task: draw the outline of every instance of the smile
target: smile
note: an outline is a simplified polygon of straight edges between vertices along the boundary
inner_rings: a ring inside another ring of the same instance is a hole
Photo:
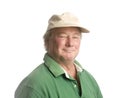
[[[70,53],[74,51],[75,50],[65,49],[64,50],[64,51]]]

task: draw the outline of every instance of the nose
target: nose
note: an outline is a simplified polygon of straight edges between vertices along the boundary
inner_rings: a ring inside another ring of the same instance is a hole
[[[67,38],[66,45],[68,47],[70,47],[74,45],[72,37],[68,36]]]

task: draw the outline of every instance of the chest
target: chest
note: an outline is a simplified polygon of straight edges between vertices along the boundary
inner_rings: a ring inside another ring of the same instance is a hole
[[[90,83],[87,83],[90,81],[79,80],[80,82],[79,86],[77,82],[77,81],[65,78],[66,77],[61,77],[54,79],[52,82],[48,82],[51,84],[48,86],[47,92],[48,92],[47,94],[49,95],[46,95],[50,97],[48,98],[97,98],[96,95],[96,91],[95,93],[94,89]],[[81,91],[82,93],[82,94],[80,93]],[[82,87],[79,87],[80,86]]]

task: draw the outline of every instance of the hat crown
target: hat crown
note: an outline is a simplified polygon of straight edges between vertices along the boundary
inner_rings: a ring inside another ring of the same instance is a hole
[[[79,23],[79,19],[73,15],[73,14],[69,12],[66,12],[61,15],[54,15],[49,19],[49,23],[61,22],[59,21],[66,23],[66,22],[71,23],[69,22],[74,23],[76,23],[74,24]]]
[[[70,20],[75,22],[79,22],[79,19],[71,13],[67,12],[65,14],[64,12],[61,16],[63,17],[60,17],[64,20],[65,18],[65,20],[69,20],[70,22]]]
[[[82,27],[81,27],[79,19],[74,15],[73,14],[69,12],[66,12],[60,15],[55,15],[57,14],[52,15],[48,22],[48,24],[47,31],[48,31],[54,28],[65,27],[78,27],[79,28],[81,32],[86,32],[86,33],[90,31],[86,29]]]

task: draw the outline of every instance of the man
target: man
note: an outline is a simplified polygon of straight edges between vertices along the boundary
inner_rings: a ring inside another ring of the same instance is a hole
[[[101,92],[97,83],[91,74],[81,67],[81,66],[78,61],[75,60],[75,58],[78,54],[81,41],[82,33],[88,33],[89,31],[81,26],[79,22],[78,18],[70,13],[64,13],[61,15],[53,15],[49,20],[49,22],[47,30],[44,36],[44,40],[45,46],[47,53],[46,53],[44,58],[44,62],[28,75],[20,84],[17,89],[15,93],[15,98],[103,98]]]

